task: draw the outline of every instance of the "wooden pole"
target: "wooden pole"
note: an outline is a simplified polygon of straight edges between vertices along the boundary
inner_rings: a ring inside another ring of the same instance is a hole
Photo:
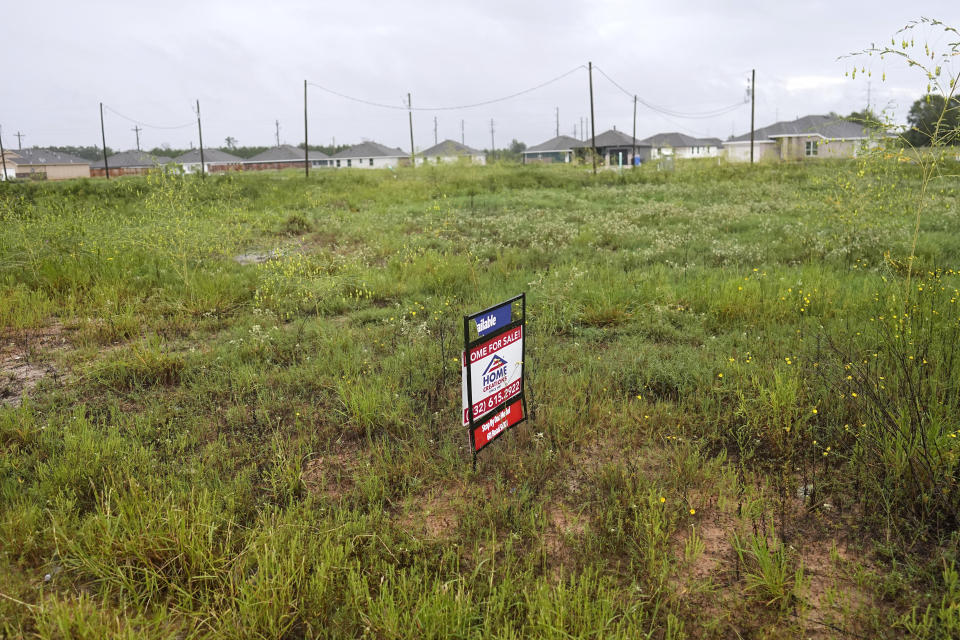
[[[103,105],[101,101],[100,106],[100,111],[101,127],[104,161],[105,173],[106,179],[110,179],[109,167],[105,142],[105,134],[103,114]]]
[[[411,167],[415,169],[415,156],[414,139],[412,119],[412,102],[411,95],[408,91],[408,110],[409,128],[410,136],[411,158]]]
[[[5,157],[5,153],[2,142],[2,127],[0,127],[0,159],[2,159],[3,176],[3,180],[5,183],[8,179],[7,172],[7,167]]]
[[[309,169],[310,165],[309,158],[308,129],[307,92],[307,81],[305,78],[304,83],[304,137],[305,159],[305,178],[309,178]]]
[[[636,95],[634,96],[633,115],[633,156],[631,159],[632,166],[635,167],[637,166],[636,161],[637,148],[636,137],[636,122],[637,100],[638,100]]]
[[[751,121],[750,144],[750,163],[753,164],[754,160],[755,114],[755,69],[753,69],[751,76]]]
[[[196,101],[197,112],[198,131],[199,141],[200,160],[201,168],[201,177],[205,179],[205,164],[204,151],[202,137],[202,131],[199,100]]]
[[[590,95],[590,121],[592,144],[593,172],[595,176],[597,172],[597,151],[595,141],[595,127],[594,104],[592,73],[592,62],[588,62],[589,83]]]

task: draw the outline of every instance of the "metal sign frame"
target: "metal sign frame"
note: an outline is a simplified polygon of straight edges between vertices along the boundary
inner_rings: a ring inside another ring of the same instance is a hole
[[[526,305],[525,292],[472,314],[463,316],[464,344],[464,356],[467,396],[467,428],[473,456],[473,468],[476,469],[477,455],[482,449],[517,425],[527,420],[529,414],[525,395],[526,351]],[[472,365],[470,361],[471,350],[513,330],[521,328],[521,354],[520,389],[518,393],[506,399],[480,416],[474,416]],[[474,328],[474,333],[478,333],[475,320],[507,305],[511,307],[519,300],[521,317],[504,326],[478,336],[471,340],[471,324]],[[500,413],[518,402],[521,402],[522,414],[520,419],[512,423],[508,421],[506,426],[478,449],[476,445],[476,429],[491,420],[495,420]]]

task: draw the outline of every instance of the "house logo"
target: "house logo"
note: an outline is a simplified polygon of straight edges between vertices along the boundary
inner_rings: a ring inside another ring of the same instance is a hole
[[[484,394],[503,384],[506,380],[507,376],[507,361],[498,354],[494,354],[487,366],[482,375],[482,387]]]

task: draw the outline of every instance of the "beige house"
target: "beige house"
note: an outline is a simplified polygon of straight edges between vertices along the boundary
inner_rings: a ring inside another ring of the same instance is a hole
[[[418,165],[424,164],[459,163],[486,165],[486,158],[484,152],[467,146],[458,142],[447,139],[417,154],[416,161]]]
[[[793,121],[780,122],[755,130],[753,143],[754,161],[797,161],[821,158],[853,158],[871,144],[870,130],[861,124],[833,115],[809,115]],[[750,162],[750,134],[746,133],[726,141],[722,144],[729,162]]]
[[[20,179],[49,180],[60,180],[90,177],[90,161],[62,152],[39,148],[32,148],[14,151],[10,150],[5,151],[4,158],[7,168],[7,177],[14,177]],[[2,164],[0,164],[0,173],[3,173]]]

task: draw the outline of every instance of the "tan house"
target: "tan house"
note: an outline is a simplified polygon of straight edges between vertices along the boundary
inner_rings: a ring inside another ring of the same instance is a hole
[[[9,150],[5,151],[4,158],[7,168],[7,176],[22,179],[47,180],[60,180],[90,177],[90,161],[62,152],[39,148],[31,148],[15,151]],[[2,173],[2,165],[0,165],[0,173]]]
[[[755,130],[753,147],[754,161],[796,161],[820,158],[853,158],[871,144],[870,130],[861,124],[847,120],[835,115],[809,115],[793,121],[780,122]],[[729,162],[750,162],[750,134],[746,133],[726,141],[722,144]]]

